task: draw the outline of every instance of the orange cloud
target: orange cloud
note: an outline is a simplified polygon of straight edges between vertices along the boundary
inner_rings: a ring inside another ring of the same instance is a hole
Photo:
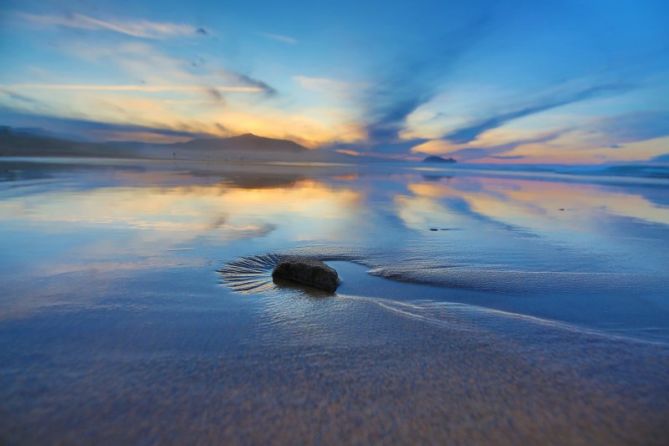
[[[411,153],[418,153],[434,155],[439,155],[446,154],[450,152],[458,149],[458,147],[451,144],[446,141],[442,140],[431,140],[424,143],[415,146],[411,148]]]

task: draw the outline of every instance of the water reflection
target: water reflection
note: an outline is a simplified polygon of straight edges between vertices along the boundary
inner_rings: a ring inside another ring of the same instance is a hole
[[[169,187],[103,187],[86,190],[59,190],[8,198],[0,202],[0,221],[61,225],[93,226],[167,232],[180,241],[194,238],[205,233],[221,239],[231,239],[266,235],[280,223],[292,227],[294,236],[307,237],[301,230],[319,231],[313,225],[322,220],[324,226],[333,221],[343,222],[358,206],[360,196],[358,192],[348,189],[334,189],[315,180],[302,180],[288,186],[271,186],[260,188],[242,188],[227,184],[179,186]],[[46,231],[49,226],[43,225],[40,229]],[[157,181],[150,176],[146,181]],[[309,226],[300,223],[309,220]]]
[[[531,269],[590,271],[603,268],[602,263],[609,264],[604,268],[619,271],[641,270],[658,272],[666,257],[665,250],[658,247],[668,238],[669,209],[651,201],[642,194],[643,188],[602,186],[598,185],[502,178],[465,177],[413,182],[407,184],[408,194],[399,194],[394,198],[398,215],[409,229],[424,231],[428,228],[455,228],[476,231],[477,237],[470,238],[465,234],[457,236],[461,240],[468,240],[469,246],[483,258],[494,251],[504,263]],[[519,257],[526,257],[519,262],[513,262],[513,253]],[[490,231],[500,231],[506,234],[493,235]],[[541,247],[545,252],[537,252],[536,247]],[[513,240],[514,244],[509,247],[508,240]]]
[[[5,275],[30,290],[30,280],[39,277],[63,283],[62,275],[101,274],[113,285],[117,274],[129,275],[189,268],[211,272],[240,257],[296,251],[309,254],[361,261],[380,276],[438,284],[450,290],[446,298],[455,299],[454,288],[504,294],[509,303],[518,295],[573,296],[577,289],[592,295],[610,296],[616,288],[641,291],[652,305],[663,305],[660,297],[669,279],[663,265],[668,265],[669,211],[662,198],[667,189],[657,185],[607,185],[471,174],[425,175],[406,168],[377,166],[351,169],[294,169],[284,166],[218,166],[214,170],[156,163],[144,166],[42,164],[31,163],[6,167],[0,187],[0,223],[5,253],[0,260],[0,267]],[[625,305],[634,304],[622,291],[615,295]],[[466,303],[474,295],[458,294],[457,299]],[[84,282],[91,278],[78,276]]]
[[[470,210],[480,216],[484,216],[507,224],[541,228],[536,226],[537,220],[551,220],[554,224],[567,224],[572,228],[576,228],[585,221],[574,221],[575,215],[563,212],[567,211],[604,212],[616,216],[629,217],[659,224],[669,224],[669,209],[657,205],[638,194],[595,185],[487,178],[459,178],[438,182],[418,182],[409,184],[408,189],[416,196],[449,201],[465,200]]]

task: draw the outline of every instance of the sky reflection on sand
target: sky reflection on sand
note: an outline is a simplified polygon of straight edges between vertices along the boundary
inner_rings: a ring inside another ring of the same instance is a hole
[[[85,191],[60,191],[14,198],[0,202],[0,220],[61,224],[95,225],[164,231],[173,233],[184,232],[183,238],[192,238],[206,232],[218,235],[223,239],[256,234],[262,235],[272,228],[271,221],[288,218],[296,221],[314,213],[323,222],[350,214],[349,210],[356,205],[359,193],[349,190],[334,190],[317,181],[302,181],[287,187],[247,188],[233,188],[223,185],[167,187],[124,187],[102,188]]]
[[[427,440],[509,443],[542,443],[557,425],[564,438],[595,438],[606,444],[629,443],[630,437],[660,444],[666,430],[660,420],[669,406],[666,389],[669,354],[669,277],[662,267],[669,263],[666,186],[642,184],[596,184],[432,171],[429,176],[408,166],[305,168],[266,166],[176,166],[166,163],[70,165],[0,163],[0,243],[0,414],[0,438],[35,443],[86,437],[134,441],[146,434],[139,426],[150,425],[161,442],[212,439],[219,443],[264,443],[280,437],[290,444],[321,436],[313,428],[336,417],[329,443],[350,443],[352,438],[380,438],[388,432],[405,443],[421,432]],[[273,253],[300,253],[329,259],[344,279],[337,296],[324,298],[270,281]],[[219,269],[245,258],[260,268],[236,270],[236,285]],[[477,424],[480,417],[504,420],[501,424]]]
[[[659,273],[668,255],[661,247],[668,235],[669,210],[659,198],[666,189],[656,186],[621,186],[474,175],[453,175],[431,170],[429,176],[398,167],[384,173],[371,169],[350,171],[296,168],[279,174],[239,170],[219,171],[177,169],[158,163],[142,167],[93,168],[44,165],[18,166],[14,180],[4,182],[0,204],[0,225],[22,234],[14,243],[25,246],[30,238],[40,239],[40,252],[49,251],[48,271],[55,272],[73,270],[72,259],[81,256],[80,266],[96,264],[126,268],[140,264],[165,265],[200,256],[205,244],[211,250],[231,244],[264,251],[293,249],[313,245],[329,250],[355,250],[358,256],[374,264],[373,258],[402,259],[411,270],[411,258],[429,260],[436,265],[521,271],[636,273]],[[3,267],[44,263],[43,258],[17,253],[24,251],[17,246],[13,255],[3,257]],[[70,260],[58,261],[58,253]]]
[[[446,178],[438,181],[409,183],[407,187],[411,194],[395,196],[398,213],[409,228],[423,231],[426,226],[445,227],[449,229],[478,228],[482,230],[498,229],[512,231],[525,241],[529,237],[538,239],[534,245],[541,243],[557,248],[591,254],[610,260],[617,254],[621,256],[617,272],[637,270],[660,271],[663,251],[648,245],[649,250],[637,251],[638,245],[655,244],[666,236],[669,222],[669,209],[650,200],[635,190],[596,185],[481,177],[477,178]],[[565,267],[553,258],[546,258],[556,270]],[[497,242],[493,236],[478,238],[478,243]],[[653,253],[659,255],[657,263],[652,261]],[[639,261],[634,265],[630,264],[634,259]]]

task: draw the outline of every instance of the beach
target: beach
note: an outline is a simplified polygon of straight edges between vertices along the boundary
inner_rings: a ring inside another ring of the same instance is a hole
[[[669,437],[669,270],[669,185],[665,179],[463,169],[406,163],[387,165],[306,165],[228,164],[220,166],[172,161],[5,159],[0,162],[0,241],[0,442],[8,444],[298,444],[666,444]],[[334,295],[322,295],[304,288],[273,284],[270,271],[282,254],[321,259],[338,271],[342,283]]]

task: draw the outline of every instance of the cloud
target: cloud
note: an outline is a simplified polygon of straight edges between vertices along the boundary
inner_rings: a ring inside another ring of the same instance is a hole
[[[10,88],[0,87],[0,93],[1,93],[11,99],[11,100],[30,105],[41,105],[40,101],[25,95],[17,93]]]
[[[77,39],[59,47],[68,57],[81,59],[88,67],[103,70],[113,82],[93,84],[84,83],[85,79],[74,73],[67,84],[62,82],[58,72],[49,73],[38,82],[28,77],[25,82],[5,85],[14,93],[41,100],[49,110],[39,109],[26,103],[13,100],[0,92],[0,105],[24,113],[56,115],[95,121],[136,124],[152,128],[179,129],[186,132],[224,136],[250,132],[269,137],[292,139],[308,147],[316,147],[338,141],[347,142],[359,141],[365,137],[358,124],[352,123],[347,114],[339,114],[328,107],[299,110],[270,99],[279,94],[273,86],[245,72],[239,72],[220,64],[218,60],[204,61],[196,66],[192,66],[193,56],[177,57],[158,47],[158,43],[143,41],[127,41],[119,43],[101,42],[96,39]],[[86,131],[96,138],[101,132]],[[124,137],[119,131],[114,137]],[[226,107],[220,107],[222,99]]]
[[[457,150],[457,146],[443,140],[430,140],[428,141],[423,141],[418,144],[411,147],[410,152],[413,153],[420,154],[441,155]]]
[[[463,147],[460,145],[453,145],[451,142],[443,140],[433,140],[419,145],[412,148],[410,152],[438,155],[446,155],[453,156],[459,161],[471,161],[484,158],[505,159],[520,159],[524,156],[502,155],[512,151],[518,147],[531,144],[540,144],[555,140],[568,131],[566,130],[559,130],[539,135],[523,138],[519,138],[509,141],[484,147]]]
[[[0,119],[4,124],[14,127],[38,127],[46,131],[55,133],[76,140],[104,141],[125,140],[172,142],[189,140],[203,135],[202,133],[164,127],[153,127],[141,125],[111,123],[85,119],[59,117],[21,112],[0,107]]]
[[[24,109],[29,110],[34,113],[39,113],[50,114],[54,113],[54,108],[41,99],[36,98],[28,94],[19,93],[10,88],[7,88],[0,85],[0,111],[4,108]]]
[[[338,149],[334,152],[350,156],[357,157],[361,156],[361,153],[357,151],[348,149]]]
[[[217,95],[213,92],[214,88],[222,96],[228,93],[243,93],[258,94],[268,97],[276,96],[277,92],[275,88],[263,81],[242,73],[216,66],[209,67],[207,61],[200,57],[194,67],[193,61],[171,56],[144,42],[133,42],[120,45],[93,45],[82,43],[69,45],[65,51],[84,60],[107,65],[112,65],[132,79],[139,79],[141,83],[103,85],[75,84],[14,84],[13,88],[29,89],[33,88],[59,90],[84,90],[156,93],[166,92],[199,93],[205,92],[207,98],[220,102]]]
[[[325,107],[329,108],[333,114],[338,114],[346,115],[346,119],[357,122],[360,127],[364,126],[359,114],[359,110],[357,106],[361,93],[363,93],[368,84],[361,82],[348,82],[326,77],[316,77],[301,75],[296,75],[291,79],[305,92],[307,92],[308,98],[323,101]]]
[[[543,98],[528,105],[489,116],[447,133],[444,138],[454,143],[462,144],[470,142],[476,139],[485,132],[502,126],[508,122],[559,107],[595,98],[628,91],[631,87],[626,84],[611,83],[611,84],[597,85],[574,91],[554,95],[550,97]]]
[[[519,160],[527,158],[525,155],[491,155],[487,157],[489,158],[501,160]]]
[[[220,103],[224,103],[224,98],[220,91],[216,88],[212,87],[205,87],[204,90],[207,95],[216,102]]]
[[[208,34],[206,29],[185,24],[128,19],[124,20],[105,20],[77,13],[58,15],[41,15],[25,13],[17,13],[18,17],[24,21],[36,26],[49,27],[59,26],[68,28],[95,31],[104,31],[113,32],[139,38],[156,39],[162,39],[176,37],[185,37]]]
[[[367,130],[370,141],[377,143],[386,143],[396,141],[407,117],[421,105],[427,102],[437,94],[440,83],[455,65],[460,56],[468,50],[487,30],[487,20],[479,18],[466,26],[448,32],[426,42],[412,46],[405,54],[398,55],[384,66],[378,68],[363,99],[363,106],[369,119]]]
[[[258,34],[269,39],[282,43],[292,45],[299,43],[298,39],[285,35],[273,33],[261,32]]]
[[[663,154],[655,157],[650,161],[664,163],[669,163],[669,153],[665,153],[667,154]]]
[[[336,96],[340,97],[345,96],[349,96],[353,94],[353,92],[363,87],[363,84],[355,84],[324,77],[313,77],[301,75],[297,75],[292,78],[300,87],[306,90],[318,93]]]
[[[242,84],[249,88],[253,88],[262,93],[266,96],[271,97],[277,95],[278,93],[276,89],[262,80],[256,79],[248,75],[228,70],[222,70],[221,75],[225,78],[229,79],[234,82]]]
[[[609,147],[614,148],[620,148],[625,143],[640,141],[657,138],[669,135],[669,111],[646,111],[605,118],[600,120],[594,126],[594,130],[600,132],[611,141]]]
[[[204,87],[200,85],[167,84],[155,85],[118,85],[96,84],[5,84],[0,86],[7,94],[13,90],[49,90],[72,91],[93,91],[126,92],[158,93],[167,92],[195,92],[202,91],[203,88],[210,90],[217,90],[215,96],[219,96],[221,91],[229,93],[265,93],[267,89],[252,85],[218,85],[210,87]],[[207,91],[208,95],[213,92]]]

